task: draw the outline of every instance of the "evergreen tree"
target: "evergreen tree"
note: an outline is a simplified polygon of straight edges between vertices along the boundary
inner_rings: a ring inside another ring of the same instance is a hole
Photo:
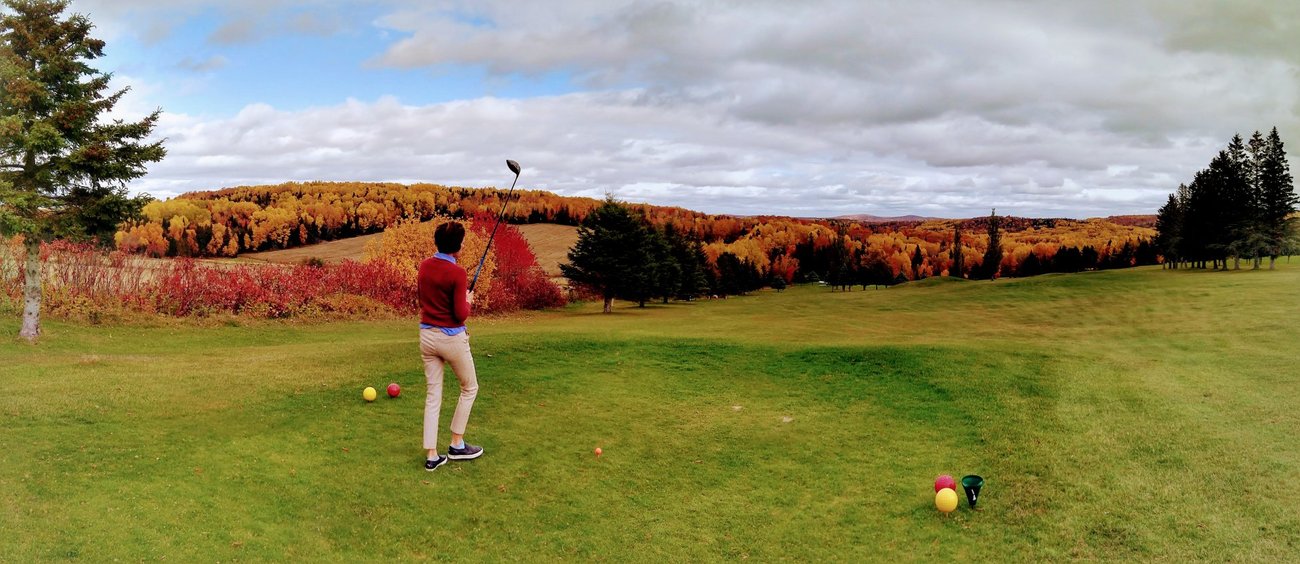
[[[1000,224],[999,219],[996,215],[996,209],[993,209],[988,219],[987,231],[989,240],[987,249],[984,255],[981,269],[984,278],[993,279],[998,276],[1003,255],[1003,250],[1000,243]]]
[[[1249,155],[1247,174],[1247,181],[1250,191],[1249,206],[1252,222],[1251,233],[1252,239],[1251,250],[1253,258],[1253,269],[1259,269],[1263,255],[1268,251],[1267,227],[1264,217],[1264,198],[1262,182],[1262,169],[1266,154],[1267,144],[1260,132],[1256,130],[1252,135],[1247,145],[1247,151]]]
[[[591,288],[602,295],[605,313],[611,313],[613,298],[627,299],[642,303],[649,298],[654,288],[655,275],[651,231],[644,218],[610,195],[601,205],[590,212],[578,228],[578,240],[568,255],[569,263],[561,265],[561,271],[570,282]]]
[[[762,277],[757,267],[748,261],[743,261],[734,254],[729,252],[724,252],[717,258],[718,278],[718,293],[726,295],[741,295],[746,294],[761,287],[762,283]]]
[[[869,277],[874,285],[878,286],[882,285],[889,286],[894,283],[894,276],[891,269],[882,257],[874,257],[870,260]]]
[[[919,280],[923,278],[921,270],[921,266],[924,261],[924,259],[920,245],[918,244],[915,249],[911,262],[913,271],[913,280]]]
[[[1017,272],[1017,276],[1024,277],[1035,276],[1043,273],[1044,269],[1041,262],[1035,253],[1030,252],[1020,264]]]
[[[690,238],[684,233],[675,230],[672,225],[667,225],[664,230],[669,246],[671,255],[679,271],[679,282],[676,292],[677,299],[692,300],[709,291],[711,284],[709,277],[711,271],[701,242]]]
[[[650,250],[651,262],[648,267],[652,269],[652,280],[650,296],[661,298],[664,304],[677,295],[683,283],[682,278],[682,268],[673,253],[670,241],[672,226],[666,226],[663,230],[650,228],[648,233],[649,237],[648,245]],[[645,301],[641,300],[638,305],[644,307]]]
[[[950,276],[959,278],[963,278],[963,262],[961,232],[961,223],[959,220],[954,227],[953,246],[952,256],[953,258],[953,264],[950,270]]]
[[[1265,143],[1264,156],[1259,165],[1260,202],[1259,206],[1262,229],[1266,250],[1270,259],[1270,269],[1275,268],[1276,258],[1280,255],[1287,236],[1288,216],[1296,210],[1297,199],[1283,143],[1275,126],[1269,134]]]
[[[1085,270],[1096,269],[1099,265],[1099,259],[1100,257],[1098,251],[1090,245],[1086,245],[1080,250],[1079,267],[1080,271]]]
[[[1225,231],[1222,219],[1222,192],[1218,178],[1209,168],[1198,172],[1188,188],[1188,199],[1184,217],[1183,242],[1184,248],[1181,254],[1202,268],[1207,268],[1207,262],[1213,262],[1216,268],[1221,247],[1219,234]]]
[[[1165,264],[1167,268],[1177,268],[1178,262],[1178,250],[1180,242],[1183,213],[1176,194],[1170,194],[1167,202],[1158,212],[1156,221],[1157,237],[1157,246],[1165,258]]]
[[[104,41],[90,37],[94,25],[82,14],[63,15],[69,2],[61,0],[3,0],[7,12],[0,14],[0,233],[24,235],[26,256],[23,319],[20,336],[32,343],[39,337],[41,304],[40,243],[57,238],[107,240],[121,221],[137,217],[147,198],[130,198],[124,183],[146,175],[146,164],[161,160],[166,155],[161,142],[145,143],[159,118],[158,110],[136,123],[105,119],[127,91],[107,92],[111,76],[90,66],[89,62],[104,56]]]
[[[1224,221],[1228,230],[1225,244],[1225,255],[1233,257],[1235,269],[1239,269],[1242,256],[1254,256],[1256,250],[1252,248],[1257,240],[1254,234],[1257,223],[1253,200],[1253,190],[1250,184],[1250,171],[1253,167],[1242,138],[1238,134],[1233,136],[1227,149],[1226,158],[1221,164],[1221,171],[1225,202]]]

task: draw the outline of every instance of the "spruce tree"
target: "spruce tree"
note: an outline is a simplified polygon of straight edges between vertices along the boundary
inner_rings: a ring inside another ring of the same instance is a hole
[[[1223,243],[1225,256],[1232,256],[1234,263],[1234,269],[1240,269],[1240,262],[1243,256],[1253,256],[1255,251],[1252,247],[1257,246],[1259,238],[1255,236],[1257,223],[1253,202],[1253,191],[1249,182],[1251,164],[1241,135],[1237,134],[1231,139],[1219,169],[1224,195],[1224,224],[1227,229],[1227,238]]]
[[[1173,269],[1178,267],[1178,249],[1180,245],[1182,222],[1182,210],[1176,194],[1170,194],[1167,202],[1158,212],[1156,221],[1157,239],[1157,247],[1165,258],[1165,267]]]
[[[663,229],[669,245],[671,255],[678,269],[679,282],[676,289],[676,298],[684,300],[692,300],[709,291],[710,283],[709,277],[710,269],[702,244],[699,240],[690,238],[686,233],[677,231],[671,224]]]
[[[88,64],[104,55],[105,42],[90,36],[94,25],[82,14],[63,15],[69,2],[61,0],[4,0],[5,13],[0,14],[0,235],[22,234],[26,251],[22,338],[34,343],[40,335],[41,290],[40,243],[57,238],[106,240],[121,222],[137,216],[147,198],[130,198],[125,183],[146,174],[146,164],[161,160],[166,154],[160,142],[146,142],[159,117],[158,110],[136,123],[105,119],[127,91],[108,92],[110,76]]]
[[[669,241],[670,237],[671,226],[666,226],[663,230],[653,229],[648,230],[649,239],[648,243],[651,259],[650,267],[653,271],[652,283],[649,294],[654,297],[660,297],[665,305],[672,298],[676,296],[682,283],[682,269],[674,255]],[[644,299],[639,306],[644,307]]]
[[[1251,222],[1253,269],[1260,269],[1263,255],[1268,252],[1267,227],[1264,217],[1264,197],[1261,179],[1261,175],[1267,147],[1264,137],[1257,129],[1252,135],[1247,145],[1247,151],[1249,156],[1247,171],[1247,183],[1249,187],[1249,200],[1247,205],[1250,210]]]
[[[578,229],[578,240],[568,255],[569,263],[560,265],[562,274],[572,283],[588,287],[600,293],[604,301],[604,313],[611,313],[613,298],[627,299],[643,303],[652,292],[655,275],[650,230],[644,219],[622,203],[610,196],[583,220]]]
[[[1270,260],[1270,269],[1275,269],[1276,258],[1280,255],[1287,236],[1288,216],[1296,210],[1297,199],[1283,143],[1275,126],[1269,134],[1265,143],[1264,156],[1259,166],[1260,202],[1259,206],[1266,247]]]
[[[989,279],[993,279],[997,278],[1003,256],[1003,251],[1000,241],[1000,224],[999,219],[996,215],[996,210],[994,207],[988,219],[987,231],[988,235],[988,245],[983,258],[981,269],[985,278]]]
[[[949,271],[950,276],[958,278],[963,278],[963,262],[961,232],[961,222],[959,221],[955,224],[952,248],[953,264]]]

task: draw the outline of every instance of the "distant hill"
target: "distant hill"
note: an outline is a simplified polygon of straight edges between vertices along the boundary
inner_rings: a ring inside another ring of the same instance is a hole
[[[942,219],[944,218],[927,217],[914,215],[894,216],[892,217],[878,216],[867,214],[854,214],[837,216],[830,219],[857,221],[867,223],[894,223],[919,222]]]
[[[1121,225],[1139,227],[1155,228],[1156,222],[1156,215],[1117,215],[1104,218],[1109,222]]]

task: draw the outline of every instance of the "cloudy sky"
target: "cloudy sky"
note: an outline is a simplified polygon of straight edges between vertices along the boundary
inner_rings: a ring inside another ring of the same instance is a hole
[[[1300,2],[986,0],[715,0],[429,1],[405,0],[74,0],[73,9],[90,15],[109,50],[101,66],[132,91],[119,108],[121,117],[136,118],[160,106],[169,156],[131,188],[165,198],[186,191],[293,180],[421,181],[463,186],[508,186],[507,157],[525,166],[520,185],[555,192],[679,206],[715,213],[823,216],[856,213],[966,217],[989,213],[1068,217],[1153,212],[1170,192],[1204,166],[1233,134],[1278,127],[1284,141],[1300,145]]]

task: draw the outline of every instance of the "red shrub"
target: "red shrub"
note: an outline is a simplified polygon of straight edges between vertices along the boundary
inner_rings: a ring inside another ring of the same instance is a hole
[[[178,316],[199,316],[223,314],[268,318],[307,316],[322,313],[358,317],[371,316],[381,311],[412,316],[417,310],[415,278],[409,271],[383,260],[325,265],[301,265],[291,266],[207,263],[189,259],[153,259],[121,252],[105,253],[91,246],[60,241],[41,246],[44,309],[56,316],[97,316],[114,311],[130,311]],[[494,274],[495,283],[486,289],[488,305],[480,312],[498,312],[559,306],[565,303],[559,289],[544,276],[520,231],[508,225],[499,227],[493,249],[499,269]],[[18,304],[23,290],[22,266],[26,253],[18,239],[0,241],[0,298]],[[470,228],[484,237],[491,228],[491,222],[474,221]],[[478,256],[463,261],[471,277]]]
[[[539,266],[536,257],[520,231],[512,225],[502,224],[497,230],[492,249],[496,264],[493,284],[489,290],[490,312],[507,312],[522,309],[541,309],[563,306],[566,302],[560,288],[550,281]],[[471,230],[487,235],[495,222],[495,217],[480,215],[471,223]],[[467,264],[467,270],[472,278],[474,265]]]

